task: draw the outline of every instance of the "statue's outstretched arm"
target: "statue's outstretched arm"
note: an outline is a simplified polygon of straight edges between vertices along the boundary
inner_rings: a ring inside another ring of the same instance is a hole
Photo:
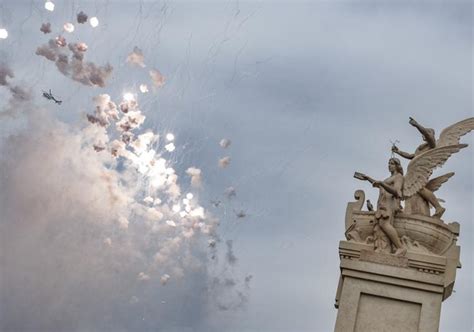
[[[421,125],[415,120],[411,117],[409,123],[413,126],[418,129],[425,139],[431,148],[435,148],[436,146],[436,140],[433,134],[429,132],[429,130]]]
[[[416,156],[413,154],[411,154],[407,152],[405,152],[399,149],[397,146],[393,145],[392,148],[392,152],[393,152],[399,155],[404,158],[408,159],[412,159]]]

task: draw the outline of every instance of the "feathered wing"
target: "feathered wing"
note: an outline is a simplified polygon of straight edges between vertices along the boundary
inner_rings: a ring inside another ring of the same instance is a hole
[[[459,144],[461,137],[474,129],[474,117],[469,118],[456,123],[444,129],[441,133],[439,138],[436,143],[436,147],[440,147]]]
[[[435,168],[442,166],[451,155],[457,152],[461,149],[467,147],[467,144],[456,144],[458,145],[453,145],[436,148],[427,151],[412,159],[407,168],[407,172],[404,178],[403,193],[405,198],[412,196],[428,184],[428,180]]]
[[[429,190],[433,192],[437,191],[441,186],[444,183],[456,173],[453,172],[451,172],[429,180],[425,187]]]

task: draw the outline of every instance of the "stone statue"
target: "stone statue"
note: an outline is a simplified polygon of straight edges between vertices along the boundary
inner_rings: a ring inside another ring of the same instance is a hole
[[[426,128],[410,117],[410,123],[422,134],[424,141],[413,154],[401,151],[394,145],[392,149],[392,155],[388,162],[389,176],[381,182],[356,171],[354,178],[370,182],[378,191],[378,201],[372,205],[366,198],[363,190],[356,190],[354,194],[355,201],[348,202],[345,213],[345,240],[339,241],[340,274],[335,303],[338,313],[334,332],[363,331],[371,332],[382,331],[404,332],[409,331],[438,331],[442,303],[453,293],[457,269],[461,267],[460,256],[460,247],[457,242],[460,234],[460,223],[440,220],[445,210],[440,204],[441,200],[433,193],[454,175],[453,171],[431,179],[434,169],[442,166],[451,156],[468,146],[460,143],[460,138],[474,129],[474,117],[456,123],[443,130],[436,141],[434,129]],[[395,153],[410,160],[404,168]],[[435,208],[434,216],[430,212],[430,206]]]
[[[442,166],[451,155],[459,151],[467,146],[466,144],[457,144],[432,148],[415,156],[410,162],[407,168],[407,173],[403,177],[403,169],[399,159],[395,158],[391,158],[388,165],[391,176],[383,181],[377,181],[364,174],[356,172],[354,175],[355,178],[368,181],[375,187],[379,188],[379,196],[375,215],[374,238],[375,251],[383,251],[387,249],[392,252],[390,244],[396,247],[395,255],[401,256],[406,253],[406,248],[403,247],[399,235],[393,225],[393,221],[397,213],[402,210],[400,202],[403,199],[408,199],[416,194],[427,186],[429,178],[435,168]],[[438,187],[447,180],[436,182]]]
[[[400,201],[402,199],[403,175],[403,169],[399,159],[395,158],[391,158],[389,161],[388,166],[391,176],[382,181],[378,181],[364,174],[356,173],[355,177],[359,179],[369,181],[374,187],[379,188],[379,197],[377,203],[377,209],[375,215],[376,222],[375,237],[375,241],[376,251],[381,251],[387,247],[389,243],[383,239],[383,234],[380,234],[380,228],[396,248],[395,255],[402,255],[406,253],[406,249],[402,245],[399,235],[393,225],[393,221],[396,213],[401,208]]]
[[[474,129],[474,118],[469,118],[454,124],[446,128],[442,131],[438,140],[435,137],[435,131],[430,128],[426,128],[419,124],[417,121],[410,117],[409,123],[413,126],[418,129],[421,134],[424,141],[412,154],[402,151],[395,145],[392,146],[392,152],[396,153],[404,158],[412,160],[416,157],[430,150],[446,146],[457,145],[460,141],[460,137]],[[429,203],[436,209],[433,217],[440,219],[445,211],[445,208],[440,205],[440,200],[432,193],[435,191],[455,173],[451,172],[431,180],[412,197],[406,201],[406,208],[409,213],[426,215],[430,216]]]

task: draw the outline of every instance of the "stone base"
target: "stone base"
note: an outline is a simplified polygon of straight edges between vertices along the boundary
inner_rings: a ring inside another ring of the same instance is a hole
[[[341,259],[341,279],[338,291],[338,311],[335,332],[433,332],[438,330],[444,287],[444,277],[440,275],[426,273],[400,266],[392,265],[383,265],[379,263],[347,259]],[[392,260],[393,256],[380,254],[382,260],[385,255],[388,260]]]

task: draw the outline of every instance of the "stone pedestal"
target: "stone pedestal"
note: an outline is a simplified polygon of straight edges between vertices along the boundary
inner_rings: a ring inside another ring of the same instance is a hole
[[[394,225],[408,250],[407,255],[400,257],[387,253],[378,253],[374,251],[374,245],[371,241],[372,218],[373,212],[361,211],[364,194],[359,192],[358,202],[349,203],[346,215],[346,241],[341,241],[339,247],[341,275],[337,292],[335,306],[339,309],[334,332],[433,332],[438,331],[442,301],[451,295],[455,279],[456,269],[460,267],[459,259],[460,249],[456,244],[459,228],[458,223],[446,224],[439,220],[424,216],[410,216],[399,214],[395,220]]]

